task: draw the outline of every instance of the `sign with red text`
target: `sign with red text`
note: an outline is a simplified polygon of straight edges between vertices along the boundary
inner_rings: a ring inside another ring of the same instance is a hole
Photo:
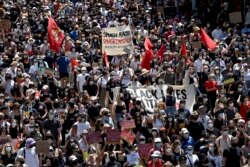
[[[121,120],[120,122],[120,126],[125,129],[131,129],[136,127],[135,124],[135,123],[134,119],[129,119],[131,120]]]
[[[120,137],[121,135],[121,139],[125,140],[127,143],[132,144],[133,144],[134,141],[136,137],[134,133],[128,129],[126,129],[122,131]]]
[[[89,145],[92,144],[102,142],[102,138],[100,130],[99,132],[92,132],[87,134],[86,137],[87,142]]]
[[[110,56],[115,56],[120,55],[127,54],[128,51],[132,51],[134,47],[133,45],[132,34],[131,30],[129,26],[119,26],[117,27],[103,28],[102,31],[102,53],[104,53],[104,51]]]
[[[141,158],[148,158],[150,150],[155,147],[154,146],[152,143],[148,143],[146,144],[138,144],[138,152]]]
[[[109,128],[111,129],[107,129],[107,133],[106,140],[107,143],[111,143],[115,144],[116,143],[120,143],[121,138],[120,135],[121,133],[119,129],[113,129]]]

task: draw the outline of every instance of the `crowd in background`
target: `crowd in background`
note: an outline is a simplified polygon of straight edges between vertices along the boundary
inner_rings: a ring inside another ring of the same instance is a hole
[[[80,166],[101,167],[142,166],[157,167],[233,167],[250,166],[250,48],[250,5],[248,1],[244,1],[237,6],[225,0],[176,0],[102,0],[39,0],[0,0],[0,20],[11,20],[11,29],[1,29],[0,45],[0,166],[35,167],[66,167],[76,167]],[[109,67],[105,64],[102,51],[102,28],[119,26],[131,26],[134,50],[123,55],[108,56]],[[155,107],[153,112],[149,112],[141,101],[127,92],[126,88],[132,86],[168,85],[167,94]],[[132,143],[122,140],[118,143],[113,144],[106,142],[107,130],[112,129],[124,130],[120,125],[120,120],[131,120],[135,121],[135,127],[129,130],[136,136]],[[185,98],[177,106],[174,89],[171,85],[188,85],[192,83],[196,91],[196,101],[192,110],[187,110]],[[51,51],[47,36],[48,28],[48,20],[51,16],[65,35],[63,43],[59,53]],[[153,45],[155,57],[150,63],[150,70],[141,68],[141,61],[145,52],[144,41],[147,36]],[[192,43],[202,41],[200,34],[201,27],[215,41],[217,46],[215,50],[210,50],[203,44],[199,47],[194,47]],[[237,25],[231,22],[229,14],[232,7],[241,11],[241,20]],[[102,141],[90,145],[87,141],[86,136],[94,132],[101,132]],[[151,143],[153,146],[146,157],[140,157],[137,145]],[[36,152],[36,143],[41,140],[49,143],[49,152],[45,154]],[[161,59],[156,55],[161,46],[165,49]],[[181,46],[184,42],[186,49],[186,55],[182,55]],[[118,87],[120,91],[116,96],[113,90]]]

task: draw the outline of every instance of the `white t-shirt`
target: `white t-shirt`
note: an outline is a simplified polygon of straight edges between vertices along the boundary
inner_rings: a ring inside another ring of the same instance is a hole
[[[199,159],[197,155],[195,154],[190,155],[192,156],[188,155],[187,154],[186,167],[193,167],[198,160],[199,162]]]
[[[132,151],[131,153],[126,156],[127,157],[127,161],[129,164],[130,165],[137,165],[141,162],[139,160],[140,158],[138,152]]]
[[[99,86],[100,84],[100,87],[105,88],[106,88],[107,83],[110,78],[108,76],[108,79],[103,78],[105,77],[100,77],[102,78],[99,78],[97,82]]]
[[[19,149],[17,153],[17,157],[20,156],[26,157],[25,158],[25,164],[29,167],[39,167],[39,161],[37,153],[36,155],[35,147],[30,148],[32,149],[27,149],[26,147],[24,152],[24,148]],[[24,154],[25,151],[25,156]]]
[[[85,81],[86,75],[87,74],[82,75],[84,74],[79,74],[78,73],[77,78],[76,80],[79,85],[78,84],[79,88],[79,92],[83,92],[83,85],[85,84],[86,80]]]
[[[77,135],[80,136],[80,135],[84,130],[88,130],[91,129],[90,123],[87,121],[85,122],[76,122],[73,124],[77,126]]]

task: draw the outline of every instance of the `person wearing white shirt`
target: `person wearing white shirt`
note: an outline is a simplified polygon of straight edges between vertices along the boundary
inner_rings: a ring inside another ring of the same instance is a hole
[[[14,78],[16,77],[17,69],[17,62],[12,62],[10,66],[6,71],[6,73],[9,73],[13,79]]]
[[[246,83],[247,88],[250,88],[250,71],[249,67],[247,63],[244,63],[243,66],[243,70],[242,75],[243,73],[243,79]]]
[[[126,85],[131,82],[133,75],[134,77],[134,73],[133,69],[127,67],[126,63],[124,66],[123,64],[123,69],[122,69],[120,74],[121,74],[120,76],[121,84]]]
[[[28,167],[39,167],[39,161],[38,154],[37,156],[35,149],[37,148],[33,145],[35,145],[35,140],[32,138],[28,138],[25,143],[25,147],[22,148],[18,150],[17,155],[16,157],[23,156],[25,161],[25,165],[26,163]]]
[[[199,112],[199,116],[197,120],[197,121],[202,123],[205,129],[209,128],[208,127],[208,121],[210,120],[209,116],[206,115],[206,112],[207,108],[206,107],[202,105],[201,107],[200,105],[198,112]]]
[[[40,45],[40,51],[42,55],[45,55],[46,51],[48,51],[50,49],[49,46],[47,39],[44,39],[44,43]]]
[[[140,30],[138,30],[139,37],[140,36],[144,37],[148,36],[148,31],[144,29],[144,26],[142,26]]]
[[[82,67],[81,71],[82,73],[77,75],[76,82],[77,80],[77,88],[80,93],[81,97],[83,94],[83,85],[85,84],[86,80],[86,75],[87,77],[86,71],[86,67]]]
[[[197,155],[195,154],[193,154],[193,147],[192,146],[188,146],[186,151],[187,155],[186,156],[187,158],[186,163],[186,167],[189,167],[198,166],[199,162],[199,159]]]
[[[194,62],[194,66],[195,70],[198,74],[204,71],[202,71],[203,64],[207,63],[206,62],[203,58],[202,60],[202,55],[199,55],[199,58]]]
[[[82,132],[88,130],[86,131],[90,131],[91,129],[90,123],[87,121],[87,115],[83,113],[83,114],[80,115],[80,117],[77,122],[76,122],[73,124],[77,126],[77,135],[79,138]]]

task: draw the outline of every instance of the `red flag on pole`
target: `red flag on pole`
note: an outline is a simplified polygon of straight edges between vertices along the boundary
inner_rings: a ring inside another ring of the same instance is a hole
[[[105,50],[104,51],[104,58],[105,66],[109,68],[109,65],[108,56]]]
[[[181,48],[181,54],[182,56],[186,56],[187,54],[186,44],[184,43],[182,43]]]
[[[153,48],[153,45],[150,40],[148,36],[145,38],[144,45],[145,50],[149,50]]]
[[[150,68],[150,63],[153,58],[154,58],[154,54],[152,49],[153,47],[153,45],[148,37],[148,35],[145,39],[144,44],[145,50],[146,50],[142,60],[141,63],[141,67],[146,69],[149,70],[150,70],[151,66]]]
[[[203,28],[202,27],[200,32],[201,36],[201,39],[204,44],[208,49],[212,51],[216,48],[216,44],[207,34]]]
[[[65,36],[56,23],[52,17],[50,17],[48,21],[48,41],[50,45],[50,49],[56,51],[54,52],[59,52],[60,50],[61,45],[62,47],[63,41]]]
[[[152,48],[151,50],[146,50],[142,60],[141,63],[141,68],[146,68],[144,69],[150,70],[151,68],[150,64],[151,60],[155,57],[154,56]]]
[[[156,55],[157,53],[157,55],[160,59],[161,61],[163,59],[164,53],[166,50],[165,46],[164,45],[163,43],[160,48],[157,52]]]

